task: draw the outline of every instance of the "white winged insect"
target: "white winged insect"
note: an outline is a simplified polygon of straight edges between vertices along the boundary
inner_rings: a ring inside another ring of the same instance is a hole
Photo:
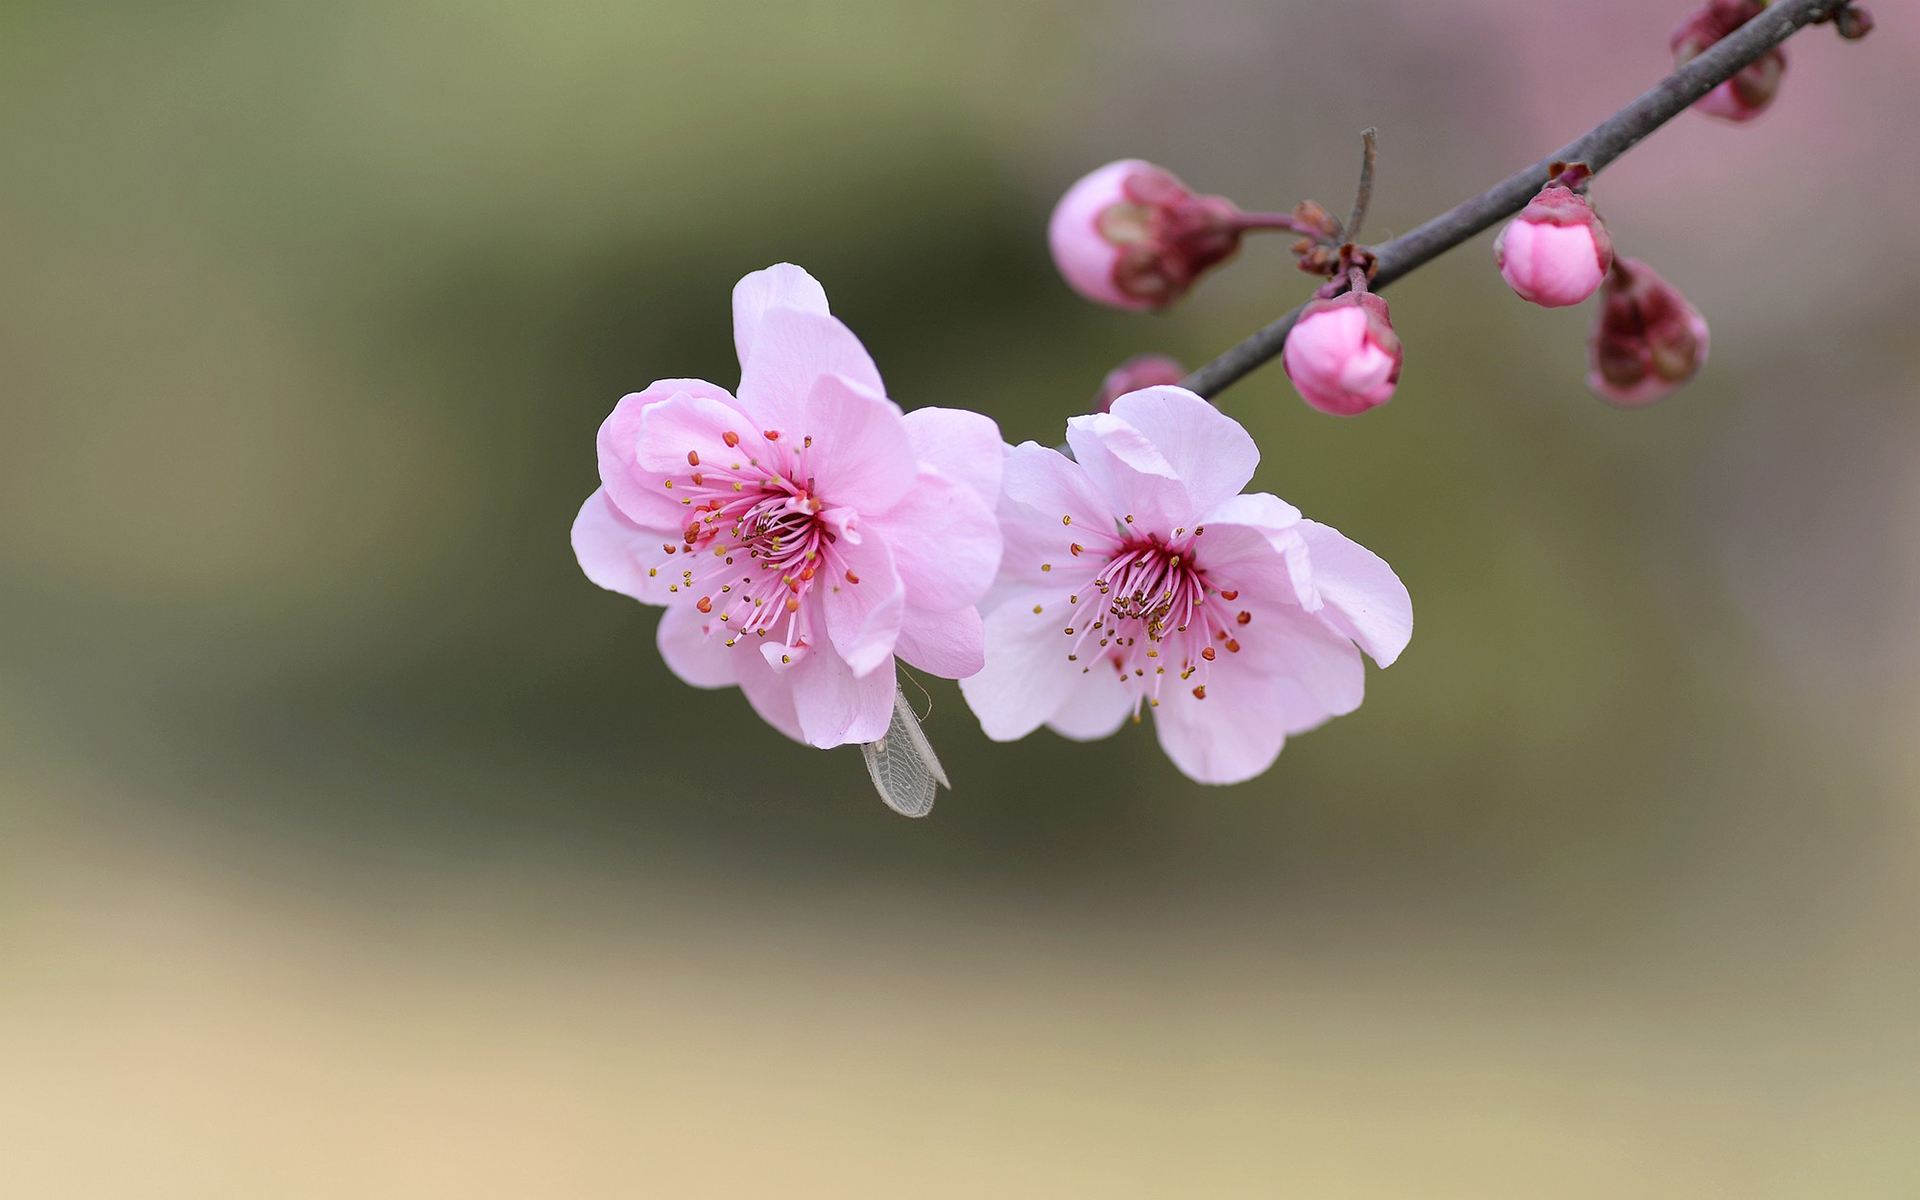
[[[950,789],[951,785],[903,691],[898,684],[889,728],[879,740],[861,746],[868,772],[881,799],[893,810],[905,816],[915,818],[927,816],[935,803],[936,785]]]

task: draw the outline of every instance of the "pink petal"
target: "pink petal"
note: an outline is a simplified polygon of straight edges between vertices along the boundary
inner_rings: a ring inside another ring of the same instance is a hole
[[[1028,442],[1008,450],[1004,462],[1003,495],[997,514],[1001,525],[1003,549],[999,573],[981,607],[984,612],[1022,598],[1029,605],[1037,599],[1083,588],[1106,560],[1102,550],[1113,543],[1115,519],[1079,465],[1053,449]],[[1084,547],[1077,556],[1071,548],[1077,543]]]
[[[664,556],[663,544],[678,544],[679,534],[639,526],[626,517],[602,488],[593,492],[583,504],[572,527],[571,541],[581,568],[592,583],[653,605],[669,603],[668,585],[673,581],[663,573],[649,578],[649,567]]]
[[[1090,300],[1125,309],[1152,309],[1152,302],[1124,293],[1114,280],[1114,272],[1121,250],[1101,234],[1098,225],[1103,213],[1114,204],[1126,202],[1125,181],[1136,170],[1154,168],[1143,160],[1123,160],[1106,165],[1076,182],[1059,200],[1049,220],[1049,243],[1054,261],[1069,286]]]
[[[1358,708],[1364,693],[1364,667],[1358,651],[1348,639],[1326,628],[1316,618],[1287,603],[1240,600],[1251,614],[1250,624],[1236,631],[1241,651],[1218,656],[1205,676],[1206,698],[1198,699],[1185,689],[1162,689],[1160,705],[1151,711],[1162,748],[1182,771],[1200,782],[1221,784],[1245,781],[1269,768],[1288,737]]]
[[[1001,558],[1002,542],[1000,527],[993,510],[971,490],[934,471],[923,471],[909,494],[881,516],[867,518],[866,527],[886,540],[905,586],[907,603],[941,612],[975,604],[991,585]]]
[[[887,543],[880,537],[868,537],[856,545],[842,538],[824,558],[819,567],[824,576],[815,580],[812,588],[820,597],[827,635],[854,675],[865,676],[890,661],[900,631],[905,607],[904,590]]]
[[[644,391],[623,397],[600,427],[597,440],[599,469],[602,482],[612,500],[633,520],[654,527],[680,528],[683,524],[682,507],[662,486],[664,476],[640,467],[638,458],[643,411],[652,404],[680,395],[700,397],[730,405],[733,398],[723,389],[701,380],[671,379],[652,382]]]
[[[1409,642],[1412,628],[1411,598],[1404,584],[1380,557],[1326,525],[1303,519],[1298,530],[1309,551],[1314,586],[1325,605],[1318,617],[1338,632],[1358,643],[1380,667],[1391,666]]]
[[[882,395],[840,375],[819,376],[808,394],[803,415],[782,432],[782,439],[795,458],[796,483],[811,480],[812,489],[830,505],[854,508],[863,514],[882,513],[899,501],[913,485],[918,471],[905,423],[896,406]]]
[[[1259,461],[1258,446],[1243,427],[1197,394],[1180,387],[1163,385],[1140,389],[1116,399],[1108,410],[1147,438],[1185,486],[1192,512],[1203,512],[1237,495],[1250,482]]]
[[[750,420],[731,403],[687,393],[648,405],[641,414],[639,434],[634,456],[641,472],[661,477],[674,476],[683,478],[699,465],[726,467],[743,464],[750,458],[766,462],[771,451]],[[680,501],[668,494],[667,499],[678,509]],[[656,494],[667,494],[663,486],[655,483]],[[733,434],[733,444],[729,445],[727,434]],[[684,523],[684,514],[675,514]]]
[[[1194,559],[1214,587],[1244,592],[1253,597],[1277,601],[1295,596],[1294,573],[1289,564],[1287,546],[1299,544],[1290,534],[1301,518],[1297,509],[1269,493],[1238,495],[1206,512],[1198,521],[1204,533],[1195,538]]]
[[[1287,605],[1256,605],[1252,622],[1240,636],[1243,652],[1226,656],[1227,670],[1215,676],[1285,680],[1298,697],[1283,697],[1288,700],[1285,724],[1307,721],[1300,729],[1358,709],[1364,697],[1365,669],[1359,651],[1347,637],[1330,629],[1316,616]]]
[[[776,307],[762,314],[748,355],[742,361],[742,376],[738,391],[740,405],[763,430],[778,430],[785,436],[818,431],[801,429],[811,417],[808,399],[817,381],[825,375],[839,375],[873,395],[885,395],[881,377],[861,343],[840,321],[823,313]]]
[[[792,680],[792,696],[805,742],[819,748],[875,741],[884,735],[890,722],[897,677],[892,669],[874,670],[863,677],[856,676],[839,656],[829,653],[813,653],[780,677]]]
[[[1220,785],[1244,782],[1270,769],[1284,745],[1286,733],[1272,714],[1272,690],[1256,678],[1239,688],[1222,678],[1208,684],[1208,698],[1199,701],[1184,691],[1169,691],[1152,712],[1156,735],[1162,748],[1178,769],[1197,782]]]
[[[665,662],[678,678],[691,686],[710,689],[730,686],[738,682],[738,663],[745,656],[725,646],[725,634],[710,634],[709,620],[690,604],[680,604],[667,608],[658,626],[656,641]]]
[[[965,607],[946,612],[935,612],[907,605],[895,651],[897,656],[914,668],[942,678],[962,679],[977,673],[984,665],[984,629],[977,608]]]
[[[797,742],[805,742],[795,702],[792,676],[788,673],[776,673],[763,660],[762,656],[743,646],[737,646],[727,653],[742,653],[737,665],[740,688],[756,714],[784,735]]]
[[[825,315],[829,313],[827,298],[821,285],[806,271],[791,264],[781,263],[745,276],[735,286],[732,296],[734,337],[738,359],[743,365],[748,361],[755,336],[767,312],[782,308]]]
[[[1191,507],[1187,491],[1174,466],[1144,433],[1111,412],[1072,417],[1068,423],[1067,440],[1075,459],[1113,514],[1132,518],[1134,528],[1168,535],[1177,526],[1191,527],[1198,510]]]
[[[1069,607],[1063,594],[1052,604],[1042,603],[1039,615],[1019,602],[1004,605],[984,617],[985,663],[980,672],[960,681],[961,690],[989,738],[998,741],[1015,740],[1032,732],[1054,715],[1066,701],[1083,664],[1068,661],[1068,639],[1063,633]]]
[[[1099,740],[1111,736],[1123,726],[1134,710],[1137,694],[1124,685],[1115,671],[1102,660],[1075,679],[1065,700],[1046,722],[1049,728],[1070,739],[1081,741]]]
[[[936,407],[917,409],[904,417],[912,450],[921,468],[932,467],[948,478],[973,490],[991,509],[997,504],[1001,487],[1003,460],[1007,450],[996,424],[987,416],[969,411]]]

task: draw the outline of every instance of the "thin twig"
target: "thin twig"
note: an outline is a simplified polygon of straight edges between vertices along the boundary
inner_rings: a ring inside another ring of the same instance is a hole
[[[1344,229],[1344,238],[1348,241],[1357,241],[1363,226],[1371,201],[1377,154],[1377,129],[1370,127],[1362,132],[1363,146],[1363,159],[1352,211]]]
[[[1412,230],[1373,248],[1379,264],[1370,284],[1377,291],[1521,209],[1548,179],[1549,168],[1557,161],[1585,163],[1595,174],[1702,96],[1808,24],[1833,17],[1849,0],[1778,0],[1734,32],[1681,67],[1594,129],[1535,163]],[[1297,307],[1186,377],[1183,385],[1209,399],[1279,354],[1300,311]]]

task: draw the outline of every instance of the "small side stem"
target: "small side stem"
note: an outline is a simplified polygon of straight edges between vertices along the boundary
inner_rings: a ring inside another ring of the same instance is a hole
[[[1370,127],[1362,132],[1363,146],[1363,159],[1353,208],[1344,228],[1345,241],[1357,242],[1370,206],[1377,158],[1377,129]]]
[[[1300,221],[1288,213],[1241,213],[1234,220],[1235,226],[1242,231],[1258,231],[1279,230],[1319,238],[1323,236],[1323,232]]]

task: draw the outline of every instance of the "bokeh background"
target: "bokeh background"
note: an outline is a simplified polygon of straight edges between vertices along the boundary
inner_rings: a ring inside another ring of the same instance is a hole
[[[867,4],[124,1],[0,6],[0,1192],[17,1197],[718,1196],[1909,1197],[1920,1193],[1920,750],[1920,351],[1912,121],[1920,43],[1895,4],[1865,44],[1801,35],[1777,109],[1748,128],[1683,117],[1609,171],[1595,192],[1623,249],[1654,261],[1713,321],[1713,360],[1693,387],[1651,411],[1610,411],[1581,387],[1587,311],[1535,311],[1505,292],[1480,238],[1391,292],[1409,363],[1395,403],[1350,423],[1310,413],[1271,368],[1222,398],[1266,452],[1256,481],[1384,554],[1412,588],[1416,637],[1359,712],[1298,740],[1256,784],[1208,790],[1180,778],[1141,729],[1100,745],[987,743],[950,683],[930,682],[931,729],[958,787],[917,824],[880,808],[853,752],[808,752],[757,726],[736,694],[686,690],[657,661],[650,614],[579,577],[566,530],[594,480],[593,430],[618,396],[662,375],[734,380],[726,297],[739,274],[785,258],[818,274],[904,404],[981,407],[1014,439],[1054,440],[1112,362],[1143,349],[1200,362],[1305,294],[1279,239],[1258,243],[1170,318],[1095,311],[1053,278],[1042,235],[1051,201],[1087,168],[1139,154],[1255,208],[1347,200],[1362,126],[1382,130],[1374,234],[1400,231],[1588,127],[1659,75],[1685,0]]]

